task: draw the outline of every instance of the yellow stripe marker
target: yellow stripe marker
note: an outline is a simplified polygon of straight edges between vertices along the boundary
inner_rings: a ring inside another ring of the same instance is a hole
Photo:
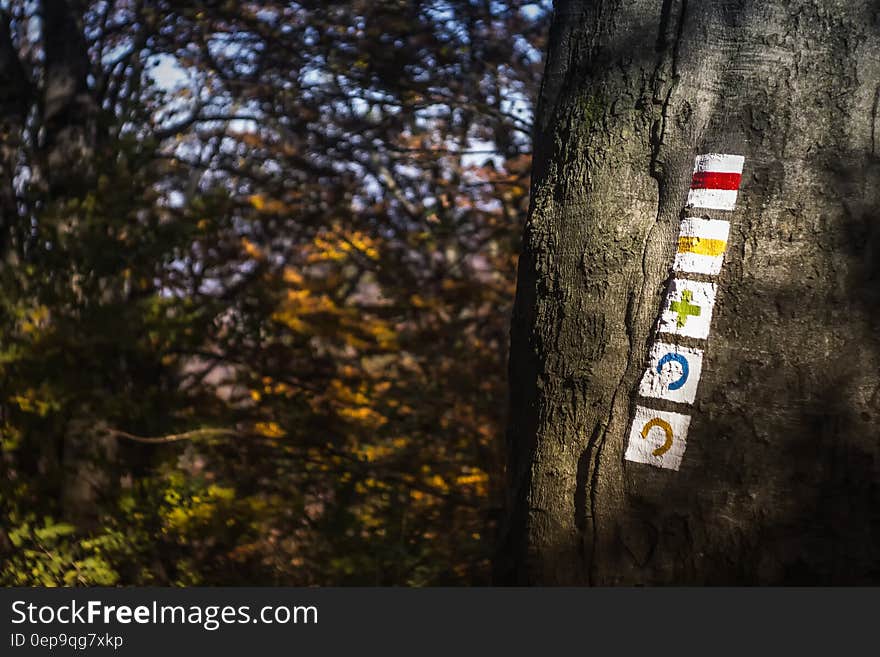
[[[712,275],[718,275],[721,270],[729,238],[730,225],[728,221],[702,218],[698,217],[686,217],[681,221],[676,254],[673,266],[675,271]]]
[[[723,240],[704,238],[696,236],[680,236],[678,243],[678,253],[691,253],[713,257],[721,255],[725,252],[727,242]]]

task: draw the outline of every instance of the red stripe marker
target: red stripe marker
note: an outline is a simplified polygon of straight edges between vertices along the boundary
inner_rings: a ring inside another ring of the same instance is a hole
[[[732,190],[739,190],[742,175],[739,173],[734,173],[707,171],[694,172],[691,189],[709,189]]]
[[[687,206],[692,207],[725,210],[734,210],[741,181],[744,156],[721,154],[706,154],[696,156],[691,188],[688,195]]]

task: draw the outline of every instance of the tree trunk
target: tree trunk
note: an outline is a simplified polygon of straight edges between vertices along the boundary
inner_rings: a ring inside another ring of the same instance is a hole
[[[91,68],[83,27],[82,10],[74,0],[42,0],[43,40],[45,51],[42,115],[43,129],[42,159],[45,171],[43,181],[51,201],[71,197],[76,198],[95,188],[95,161],[98,137],[97,129],[98,103],[87,81]],[[101,497],[108,497],[113,485],[112,464],[118,455],[115,438],[99,430],[88,408],[79,408],[69,417],[62,441],[63,478],[61,485],[61,504],[66,520],[86,529],[96,526],[99,519],[99,502]],[[81,219],[72,214],[67,220],[72,230]]]
[[[880,9],[875,0],[702,0],[563,1],[558,2],[537,119],[532,204],[525,232],[512,328],[509,502],[497,563],[498,581],[523,584],[847,584],[880,582],[880,250],[880,168],[877,113],[880,90]],[[689,216],[730,223],[720,273],[685,273],[675,255],[692,244],[679,223]],[[655,370],[658,342],[703,359],[693,403],[671,393],[668,373],[664,400],[640,383]],[[712,175],[694,174],[695,156],[714,153],[745,157],[734,209],[688,196],[691,185],[712,187]],[[708,338],[688,334],[670,306],[698,298],[682,296],[681,279],[717,289]],[[671,449],[663,454],[668,427]]]
[[[76,3],[68,0],[42,0],[43,40],[45,51],[45,80],[43,98],[44,154],[47,183],[52,196],[76,192],[94,178],[94,161],[96,142],[97,103],[88,84],[90,64],[83,28],[82,12],[75,8]]]
[[[17,264],[17,259],[10,256],[11,243],[21,234],[19,212],[14,180],[19,161],[19,149],[21,145],[21,138],[27,114],[31,88],[13,42],[10,26],[10,17],[7,12],[0,10],[0,266]]]

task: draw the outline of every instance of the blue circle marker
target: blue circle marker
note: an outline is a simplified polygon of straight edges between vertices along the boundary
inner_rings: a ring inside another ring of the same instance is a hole
[[[663,366],[673,361],[679,363],[682,369],[681,376],[677,380],[672,382],[668,385],[668,389],[672,391],[680,389],[684,385],[688,378],[689,374],[689,367],[687,359],[680,354],[668,353],[659,360],[657,367],[657,372],[662,373]]]

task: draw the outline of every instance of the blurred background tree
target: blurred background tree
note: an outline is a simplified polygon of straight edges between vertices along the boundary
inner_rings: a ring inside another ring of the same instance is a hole
[[[519,229],[527,204],[530,126],[542,61],[548,3],[481,1],[222,2],[15,0],[0,3],[0,483],[0,584],[35,584],[326,584],[426,585],[488,583],[493,524],[501,503],[505,354]]]

